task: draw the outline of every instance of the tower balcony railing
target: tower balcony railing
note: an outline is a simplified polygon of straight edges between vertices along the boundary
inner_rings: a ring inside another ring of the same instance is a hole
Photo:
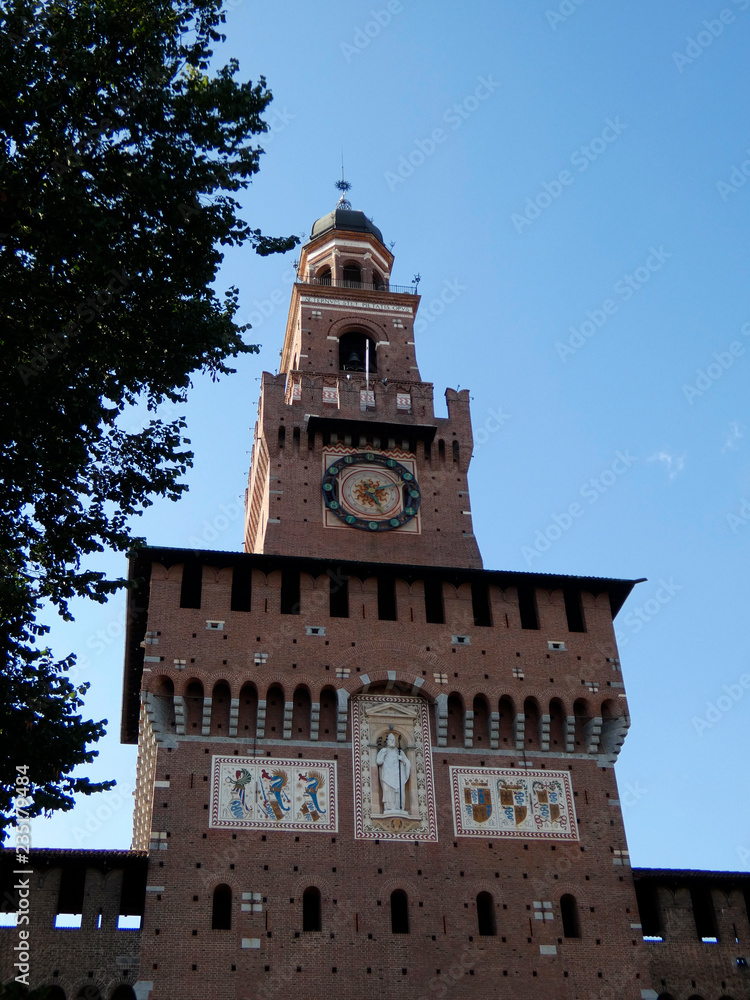
[[[344,279],[323,278],[310,275],[306,278],[298,278],[296,284],[303,284],[357,290],[379,291],[403,294],[417,294],[417,285],[403,286],[394,285],[388,282],[375,283]]]

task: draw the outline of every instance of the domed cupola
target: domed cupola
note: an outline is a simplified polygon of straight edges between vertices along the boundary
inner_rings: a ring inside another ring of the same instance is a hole
[[[394,254],[385,246],[380,229],[371,222],[363,212],[354,210],[347,197],[350,184],[342,178],[336,184],[341,196],[334,210],[316,221],[313,225],[309,241],[302,248],[298,268],[298,280],[305,283],[369,291],[387,291]]]
[[[310,239],[313,240],[333,230],[352,232],[368,233],[374,235],[380,243],[384,244],[382,233],[379,228],[372,223],[363,212],[354,210],[346,195],[351,185],[343,180],[338,182],[336,186],[342,191],[341,197],[334,210],[315,221],[312,227]]]

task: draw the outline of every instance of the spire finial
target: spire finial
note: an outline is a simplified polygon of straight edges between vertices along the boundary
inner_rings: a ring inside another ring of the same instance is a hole
[[[351,203],[347,200],[346,194],[351,188],[351,184],[345,180],[343,150],[341,168],[342,173],[341,180],[335,182],[335,187],[341,192],[341,196],[336,207],[338,209],[352,210]]]

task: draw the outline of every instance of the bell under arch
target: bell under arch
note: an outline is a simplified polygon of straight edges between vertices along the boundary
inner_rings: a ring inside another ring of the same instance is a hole
[[[368,367],[371,374],[377,374],[377,352],[375,340],[362,329],[354,329],[346,331],[339,339],[339,369],[344,372],[365,372]]]

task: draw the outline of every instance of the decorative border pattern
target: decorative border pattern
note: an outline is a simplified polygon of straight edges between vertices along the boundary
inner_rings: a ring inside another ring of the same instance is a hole
[[[454,832],[457,837],[483,837],[575,841],[579,840],[577,823],[569,773],[564,771],[489,768],[477,769],[451,766],[450,771],[454,818]]]
[[[336,763],[332,761],[213,756],[209,827],[219,829],[336,833],[338,828]]]
[[[437,843],[438,837],[428,705],[422,698],[394,695],[360,695],[352,698],[353,768],[355,839],[378,840],[412,843],[416,841]],[[405,819],[386,819],[379,816],[373,802],[373,781],[378,782],[376,763],[377,747],[373,745],[372,720],[382,720],[381,724],[391,717],[395,724],[412,729],[414,744],[410,752],[413,758],[411,778],[415,783],[416,816]]]

